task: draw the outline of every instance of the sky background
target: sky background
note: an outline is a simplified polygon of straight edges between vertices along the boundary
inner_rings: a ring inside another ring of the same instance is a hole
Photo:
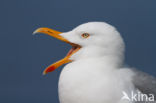
[[[39,35],[33,36],[32,33],[36,28],[41,27],[47,27],[55,29],[63,32],[65,31],[69,31],[78,25],[86,22],[93,21],[104,21],[113,25],[117,28],[123,37],[126,44],[126,50],[125,54],[126,56],[125,63],[131,67],[135,67],[152,75],[156,76],[156,9],[156,0],[1,0],[0,3],[0,67],[0,103],[59,103],[58,98],[57,88],[59,76],[61,71],[62,67],[51,73],[45,76],[42,76],[42,72],[45,68],[45,67],[58,60],[65,56],[70,48],[70,46],[51,37],[46,35]]]

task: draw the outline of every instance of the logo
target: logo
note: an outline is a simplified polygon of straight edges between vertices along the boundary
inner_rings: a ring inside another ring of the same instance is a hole
[[[144,94],[138,91],[139,92],[133,92],[133,91],[129,94],[128,94],[124,91],[122,92],[123,96],[121,99],[122,100],[135,101],[148,101],[146,102],[150,101],[154,101],[155,99],[154,98],[154,94]]]

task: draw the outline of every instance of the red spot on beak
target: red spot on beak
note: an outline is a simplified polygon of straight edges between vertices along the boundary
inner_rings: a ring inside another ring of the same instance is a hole
[[[55,70],[56,68],[56,67],[52,65],[52,66],[47,67],[44,71],[43,74],[44,75],[48,73],[49,72],[51,72]]]

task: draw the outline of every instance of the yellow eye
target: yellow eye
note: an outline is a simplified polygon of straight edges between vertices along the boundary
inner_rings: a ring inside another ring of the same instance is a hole
[[[83,33],[81,36],[84,38],[87,38],[91,35],[87,33]]]

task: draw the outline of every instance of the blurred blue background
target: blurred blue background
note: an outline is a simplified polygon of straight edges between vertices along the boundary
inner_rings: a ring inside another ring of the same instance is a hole
[[[42,76],[42,72],[46,66],[60,59],[65,56],[68,51],[70,46],[51,37],[46,35],[39,35],[33,36],[32,33],[36,28],[41,27],[49,27],[61,31],[68,31],[80,24],[91,21],[104,21],[113,25],[117,28],[122,35],[125,41],[126,45],[126,58],[125,63],[132,67],[135,67],[152,75],[156,76],[156,19],[156,0],[76,0],[11,0],[1,0],[0,3],[0,67],[0,103],[59,103],[58,99],[57,86],[58,81],[60,72],[62,67],[51,73],[45,76]]]

